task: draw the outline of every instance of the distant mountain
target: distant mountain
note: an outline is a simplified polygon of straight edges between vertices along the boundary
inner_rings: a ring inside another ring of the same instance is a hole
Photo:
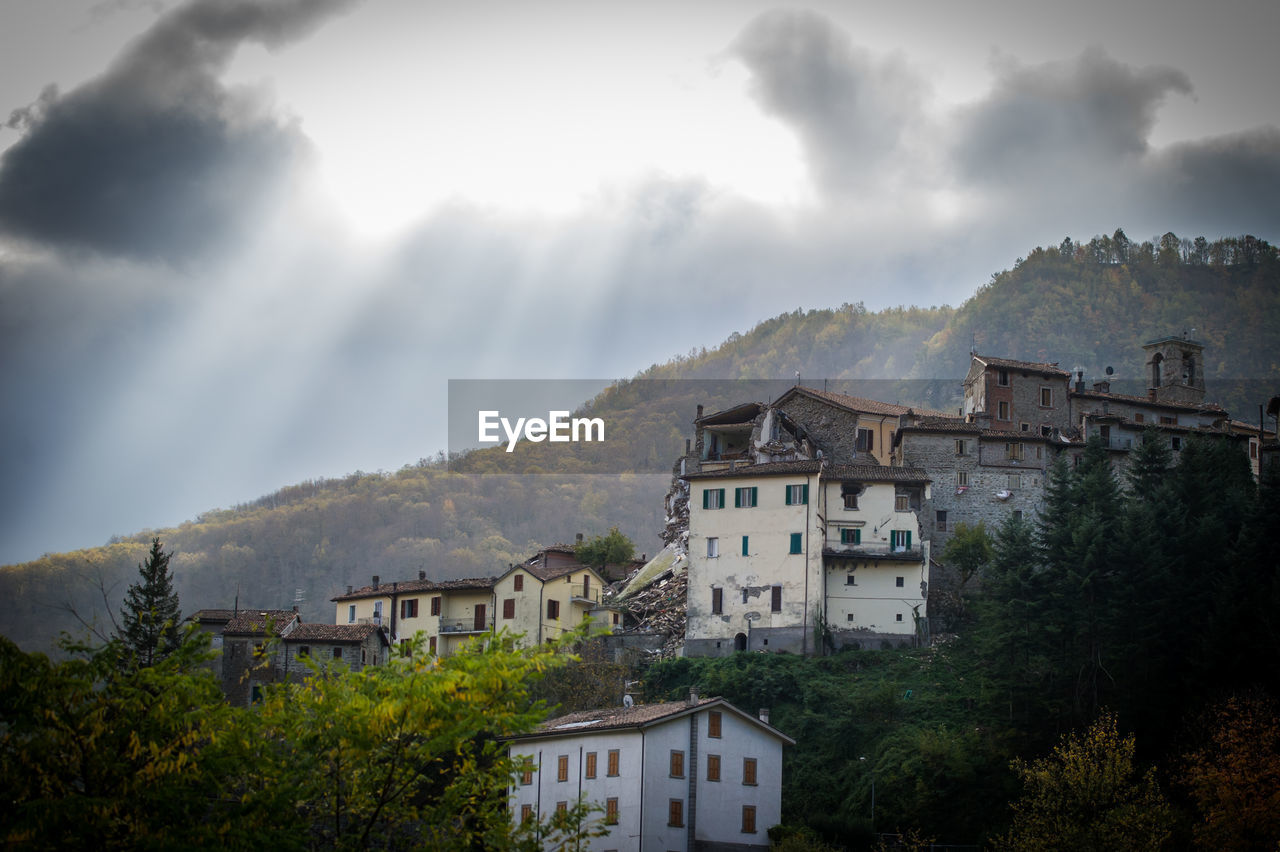
[[[1142,342],[1185,330],[1203,343],[1209,396],[1241,419],[1256,420],[1257,405],[1280,389],[1280,257],[1274,247],[1254,237],[1183,240],[1171,234],[1134,244],[1119,231],[1108,237],[1034,250],[983,286],[960,307],[896,308],[871,313],[859,304],[779,315],[714,347],[650,367],[583,404],[582,412],[608,419],[608,440],[568,455],[561,445],[521,443],[511,454],[498,447],[409,465],[393,473],[366,473],[294,485],[235,509],[211,511],[172,530],[144,531],[106,545],[0,569],[0,598],[6,600],[0,631],[29,650],[46,650],[59,630],[79,631],[71,606],[86,620],[107,619],[105,599],[116,610],[153,534],[175,553],[173,563],[183,610],[240,605],[280,608],[298,602],[305,621],[332,619],[330,596],[377,574],[388,580],[416,577],[419,569],[439,580],[497,573],[546,544],[621,528],[643,553],[657,552],[670,466],[681,453],[699,404],[712,411],[748,400],[769,400],[797,381],[891,401],[945,410],[955,407],[970,351],[1082,367],[1091,381],[1112,365],[1118,380],[1140,380]]]

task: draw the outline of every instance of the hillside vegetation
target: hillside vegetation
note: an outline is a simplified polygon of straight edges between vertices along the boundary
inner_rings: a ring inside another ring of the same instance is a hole
[[[1253,237],[1181,240],[1170,234],[1138,245],[1117,234],[1035,250],[983,286],[960,307],[895,308],[872,313],[860,304],[783,314],[718,345],[654,365],[585,402],[582,411],[609,419],[608,440],[569,455],[558,445],[522,443],[512,454],[497,448],[413,463],[395,472],[362,473],[290,486],[240,507],[211,511],[174,529],[140,531],[95,548],[0,568],[0,592],[9,603],[0,630],[28,650],[49,650],[58,631],[81,629],[70,607],[86,620],[107,619],[155,534],[175,553],[173,566],[184,611],[234,604],[284,608],[299,601],[304,620],[330,620],[329,596],[376,573],[387,579],[415,577],[420,569],[439,579],[492,574],[529,555],[538,546],[619,527],[644,553],[656,552],[671,464],[683,449],[698,403],[710,411],[748,400],[773,399],[799,376],[807,383],[837,382],[831,389],[943,410],[954,409],[970,350],[1084,367],[1091,379],[1113,365],[1120,380],[1139,375],[1142,341],[1188,328],[1204,343],[1210,396],[1242,419],[1256,420],[1257,405],[1280,388],[1280,260],[1274,247]]]

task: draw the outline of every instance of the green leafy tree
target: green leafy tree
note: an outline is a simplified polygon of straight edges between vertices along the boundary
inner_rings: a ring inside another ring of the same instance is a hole
[[[169,571],[169,564],[172,553],[163,552],[159,538],[153,539],[147,559],[138,566],[140,580],[129,587],[126,595],[120,636],[138,666],[150,666],[172,653],[180,642],[179,630],[180,610],[178,596],[173,588],[173,578]]]
[[[575,546],[575,557],[580,563],[602,569],[609,564],[619,564],[629,562],[634,557],[635,547],[631,540],[613,526],[608,534],[596,537]]]
[[[1016,759],[1012,766],[1023,782],[1023,795],[1013,804],[1014,820],[1010,831],[997,841],[998,848],[1014,850],[1075,850],[1079,852],[1116,852],[1159,849],[1169,836],[1172,811],[1159,789],[1153,768],[1141,773],[1134,765],[1135,737],[1119,734],[1115,717],[1105,712],[1083,733],[1065,735],[1051,755],[1028,762]]]

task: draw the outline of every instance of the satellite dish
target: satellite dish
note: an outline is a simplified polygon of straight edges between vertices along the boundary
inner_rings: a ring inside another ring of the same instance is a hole
[[[1114,368],[1111,366],[1106,366],[1105,371],[1106,375],[1110,376],[1114,374]]]
[[[623,698],[623,706],[626,708],[632,708],[634,705],[634,698],[630,694],[626,694]]]

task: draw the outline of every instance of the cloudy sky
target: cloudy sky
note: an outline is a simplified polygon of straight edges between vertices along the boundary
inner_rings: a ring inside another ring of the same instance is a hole
[[[102,542],[110,535],[169,525],[313,477],[398,467],[444,447],[446,386],[450,378],[618,378],[796,307],[957,304],[1030,247],[1124,229],[1135,240],[1159,234],[1280,236],[1280,5],[1271,0],[1084,2],[903,0],[899,3],[538,0],[190,0],[2,0],[0,32],[0,564]]]

